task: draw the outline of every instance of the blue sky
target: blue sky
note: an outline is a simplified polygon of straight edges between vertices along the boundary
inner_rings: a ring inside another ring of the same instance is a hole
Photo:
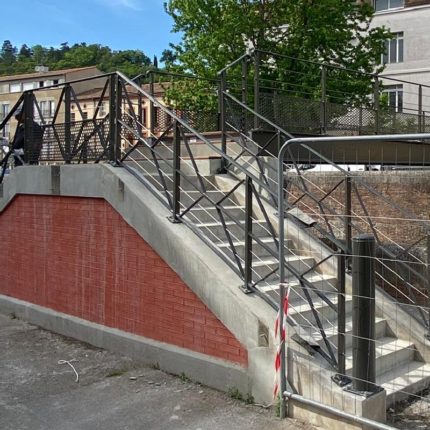
[[[163,49],[168,48],[169,42],[179,42],[180,36],[171,32],[172,20],[164,11],[163,4],[165,0],[20,0],[16,1],[6,0],[1,0],[1,10],[3,18],[0,27],[0,43],[7,39],[19,48],[24,42],[30,46],[38,44],[45,46],[59,46],[62,42],[67,42],[71,45],[82,42],[106,45],[115,50],[134,49],[140,49],[151,58],[155,55],[160,56]]]

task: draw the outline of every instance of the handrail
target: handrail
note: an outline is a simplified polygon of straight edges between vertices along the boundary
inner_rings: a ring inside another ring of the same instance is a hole
[[[365,72],[356,70],[341,66],[331,64],[322,62],[318,62],[313,60],[298,59],[284,54],[274,53],[274,52],[256,49],[255,52],[257,52],[276,57],[292,59],[293,60],[297,60],[301,62],[318,65],[321,66],[325,66],[334,69],[350,72],[358,74],[375,78],[380,78],[390,80],[395,82],[399,82],[423,87],[424,88],[430,88],[430,85],[423,84],[419,84],[415,82],[397,79],[395,78],[391,78],[387,76],[381,76],[381,74]]]

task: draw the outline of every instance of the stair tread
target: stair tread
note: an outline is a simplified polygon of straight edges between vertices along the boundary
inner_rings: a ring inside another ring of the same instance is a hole
[[[274,240],[272,237],[268,236],[269,237],[260,237],[258,240],[263,243],[267,244],[268,243],[274,242]],[[226,248],[230,247],[230,243],[228,242],[222,242],[216,245],[221,248]],[[245,242],[246,241],[234,241],[233,244],[235,246],[244,246]]]
[[[315,341],[321,340],[322,336],[320,332],[313,327],[308,328],[301,326],[297,326],[296,330],[301,337],[305,339],[307,338],[311,338]],[[338,330],[337,323],[333,323],[328,321],[323,321],[323,325],[324,331],[328,338],[334,337],[338,335]],[[351,335],[352,331],[352,327],[353,323],[352,314],[346,316],[345,323],[345,335]],[[386,318],[381,318],[375,317],[375,325],[382,324],[386,322]]]
[[[219,221],[215,222],[208,222],[196,224],[196,225],[198,228],[209,227],[218,227],[224,225]],[[245,224],[245,220],[240,220],[236,221],[225,221],[225,224],[228,225]],[[265,223],[265,220],[254,220],[253,222],[254,224],[258,223],[261,224]]]
[[[299,314],[310,311],[311,310],[311,306],[307,301],[303,301],[298,303],[291,306],[290,308],[289,315],[293,316]],[[317,310],[329,306],[323,299],[319,298],[315,298],[313,301],[314,306]],[[334,304],[336,305],[338,301],[338,294],[330,292],[325,294],[328,299]],[[352,302],[352,296],[345,295],[346,302]]]
[[[385,336],[376,340],[375,350],[376,358],[393,353],[397,351],[408,349],[414,349],[414,344],[405,340],[397,338]],[[348,348],[345,353],[346,357],[347,369],[352,367],[352,355],[353,353],[352,348]]]
[[[423,362],[414,360],[408,363],[398,366],[393,369],[378,376],[376,380],[377,384],[384,388],[388,395],[392,393],[397,392],[413,384],[420,382],[425,378],[430,380],[430,364]]]
[[[271,265],[278,264],[278,259],[270,258],[271,257],[267,258],[263,258],[257,261],[253,261],[252,268],[259,267],[266,265]],[[306,256],[288,255],[284,257],[287,262],[301,261],[305,261],[311,259],[313,259],[313,257]]]
[[[312,276],[308,276],[307,275],[306,280],[312,283],[314,282],[336,280],[336,277],[335,277],[331,275],[323,274],[319,274],[319,273]],[[279,290],[279,283],[275,284],[273,284],[265,285],[260,287],[260,290],[264,292],[273,291],[275,291]],[[300,282],[298,280],[294,280],[289,282],[289,286],[291,287],[295,287],[300,285]]]

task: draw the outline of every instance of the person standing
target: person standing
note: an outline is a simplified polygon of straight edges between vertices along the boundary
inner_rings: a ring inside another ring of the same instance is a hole
[[[39,163],[39,159],[43,143],[43,129],[37,122],[32,119],[31,135],[29,141],[29,146],[25,149],[25,140],[26,134],[24,116],[22,108],[18,108],[15,114],[15,119],[17,120],[18,124],[12,146],[15,167],[21,166],[25,163],[32,165],[36,165]]]

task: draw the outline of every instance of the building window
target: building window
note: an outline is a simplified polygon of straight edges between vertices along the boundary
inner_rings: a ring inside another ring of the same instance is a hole
[[[0,104],[0,122],[2,122],[6,117],[8,115],[10,106],[9,103],[4,103]],[[11,124],[7,123],[4,128],[0,131],[0,136],[8,138],[9,136],[9,129],[10,125]]]
[[[52,118],[54,116],[55,110],[55,102],[51,100],[47,100],[49,101],[40,101],[39,105],[42,115],[44,119]]]
[[[23,83],[23,91],[25,91],[32,90],[34,87],[34,83],[32,82],[26,82],[28,83]]]
[[[403,62],[404,56],[404,36],[403,32],[392,33],[392,39],[386,42],[385,48],[385,52],[382,57],[382,63],[385,64],[399,63]]]
[[[21,92],[21,83],[13,83],[15,84],[10,84],[10,92],[12,93]]]
[[[386,10],[404,7],[404,0],[375,0],[374,3],[375,10],[376,12]]]
[[[403,110],[403,85],[394,85],[390,86],[386,86],[384,87],[383,94],[387,94],[387,100],[388,106],[394,110],[396,112],[402,112]]]
[[[82,114],[82,118],[83,120],[87,120],[88,118],[88,113],[87,111],[83,111]]]

